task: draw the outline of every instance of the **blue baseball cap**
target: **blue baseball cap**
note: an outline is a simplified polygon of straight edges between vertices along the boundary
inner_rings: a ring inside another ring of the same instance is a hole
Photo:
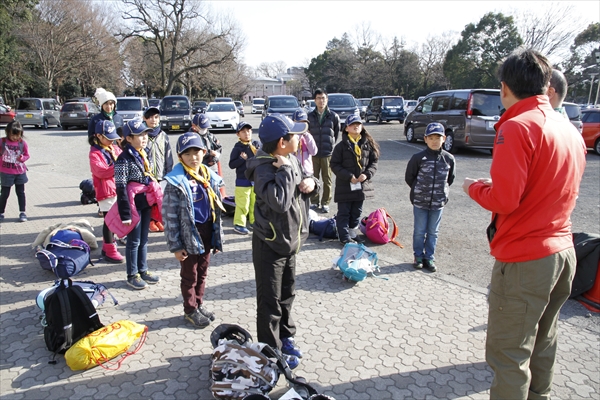
[[[178,155],[184,152],[190,148],[198,148],[206,151],[206,146],[197,133],[193,132],[188,132],[181,135],[178,139],[176,147],[176,151]]]
[[[283,137],[288,134],[304,134],[308,129],[308,124],[305,122],[295,122],[283,114],[275,113],[264,118],[259,127],[259,138],[262,143],[267,143],[275,141]]]
[[[116,128],[112,121],[106,120],[101,120],[96,123],[95,129],[95,133],[101,134],[106,138],[110,140],[116,140],[120,138],[116,131]]]
[[[210,128],[210,122],[208,117],[203,113],[197,113],[193,115],[192,124],[196,125],[202,129]]]
[[[240,132],[242,129],[246,128],[253,129],[251,125],[248,123],[244,121],[241,121],[238,125],[236,131],[236,132]]]
[[[345,125],[348,126],[352,125],[354,123],[361,123],[362,125],[362,121],[359,115],[353,114],[351,114],[346,118]]]
[[[435,122],[427,125],[426,131],[424,136],[435,135],[439,135],[445,137],[445,130],[443,125],[439,123]]]
[[[145,132],[152,131],[153,129],[148,127],[143,120],[134,119],[136,120],[131,120],[124,124],[122,129],[123,137],[126,137],[132,135],[139,135]]]
[[[296,122],[308,122],[308,118],[307,113],[302,110],[296,110],[293,115],[292,120]]]

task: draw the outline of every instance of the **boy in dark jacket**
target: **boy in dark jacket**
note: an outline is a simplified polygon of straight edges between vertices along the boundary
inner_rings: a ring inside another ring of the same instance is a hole
[[[254,189],[256,194],[255,219],[252,243],[252,254],[255,273],[257,296],[257,334],[258,340],[282,351],[291,369],[296,368],[303,353],[295,346],[293,337],[297,330],[291,315],[291,310],[295,295],[295,267],[296,255],[308,235],[308,211],[311,194],[319,190],[318,183],[312,176],[305,176],[297,158],[291,155],[297,151],[300,135],[307,131],[308,126],[305,122],[295,123],[287,117],[278,113],[265,117],[259,128],[259,137],[263,146],[254,157],[247,161],[246,177],[254,182]]]
[[[246,160],[255,156],[257,150],[260,146],[259,142],[251,140],[252,136],[252,126],[242,120],[238,125],[237,130],[237,134],[239,141],[235,144],[230,156],[229,167],[236,170],[235,197],[234,231],[243,235],[250,234],[246,224],[247,217],[251,227],[254,222],[254,214],[255,194],[253,188],[253,182],[245,177],[246,165]]]
[[[444,126],[439,123],[431,123],[427,126],[424,138],[428,148],[413,155],[408,164],[405,175],[405,181],[411,187],[410,200],[413,205],[414,221],[413,241],[414,265],[416,269],[426,268],[432,272],[437,270],[434,260],[434,256],[443,208],[448,201],[449,187],[453,182],[455,177],[455,160],[453,156],[442,148],[445,138]]]

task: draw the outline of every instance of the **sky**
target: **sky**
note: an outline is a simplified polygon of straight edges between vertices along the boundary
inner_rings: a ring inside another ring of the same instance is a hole
[[[360,26],[368,26],[389,43],[394,37],[403,38],[409,48],[423,43],[428,36],[438,36],[445,32],[454,31],[457,37],[468,23],[477,23],[486,12],[502,12],[507,15],[512,9],[522,13],[542,11],[549,2],[535,1],[396,1],[347,0],[333,1],[306,0],[302,1],[235,1],[221,0],[208,2],[216,13],[229,13],[237,23],[245,38],[246,44],[243,54],[244,62],[252,68],[264,62],[284,61],[287,66],[308,66],[311,59],[324,52],[328,41],[335,37],[339,39],[345,31],[351,38]],[[560,2],[572,4],[574,13],[572,21],[583,30],[590,23],[600,21],[600,0]]]

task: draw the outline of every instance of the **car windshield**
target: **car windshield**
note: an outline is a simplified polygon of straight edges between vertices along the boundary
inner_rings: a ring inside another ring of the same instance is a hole
[[[370,102],[370,99],[361,99],[363,100],[359,100],[362,106],[368,106]]]
[[[264,105],[265,101],[264,99],[254,99],[253,102],[253,104],[258,105]]]
[[[285,98],[281,99],[275,98],[277,99],[271,99],[269,102],[269,107],[274,108],[293,108],[298,107],[298,103],[296,99],[294,98]]]
[[[206,106],[206,102],[202,101],[197,101],[193,103],[193,106],[196,107],[202,107]]]
[[[71,112],[69,111],[79,112],[79,111],[83,112],[87,111],[86,108],[85,104],[81,103],[67,103],[63,105],[62,111],[65,112]]]
[[[160,103],[160,99],[150,99],[148,100],[149,106],[155,107],[158,107]]]
[[[185,99],[163,99],[161,103],[162,110],[169,111],[185,110],[189,109],[189,104],[187,100]]]
[[[404,103],[406,104],[404,105],[408,106],[413,107],[417,105],[417,101],[408,101]]]
[[[384,103],[385,106],[392,107],[402,107],[403,105],[403,99],[401,98],[385,98]]]
[[[139,99],[119,99],[117,100],[116,109],[118,111],[138,111],[142,110],[141,100]]]
[[[329,107],[351,107],[356,106],[356,105],[352,96],[329,96],[328,103]]]
[[[231,104],[210,104],[207,110],[207,112],[234,112],[235,110],[235,105]]]
[[[570,120],[580,120],[581,118],[581,113],[580,108],[578,105],[574,104],[563,104],[565,110]]]
[[[17,109],[20,110],[37,110],[41,109],[41,105],[38,99],[20,99],[17,105]]]
[[[480,93],[474,92],[472,98],[472,115],[483,116],[496,116],[500,114],[500,111],[503,107],[501,102],[499,93]]]

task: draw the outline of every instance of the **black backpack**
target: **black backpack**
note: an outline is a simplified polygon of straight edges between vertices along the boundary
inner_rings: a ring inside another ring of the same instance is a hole
[[[82,205],[92,204],[97,203],[96,195],[92,179],[86,179],[80,183],[79,187],[81,191],[80,200]]]
[[[104,327],[100,320],[95,308],[90,300],[80,286],[73,285],[71,279],[66,279],[61,281],[57,289],[49,296],[44,300],[45,314],[44,340],[49,351],[55,353],[52,359],[49,363],[53,364],[57,363],[54,359],[57,353],[63,353],[68,349],[76,342],[88,334]]]

